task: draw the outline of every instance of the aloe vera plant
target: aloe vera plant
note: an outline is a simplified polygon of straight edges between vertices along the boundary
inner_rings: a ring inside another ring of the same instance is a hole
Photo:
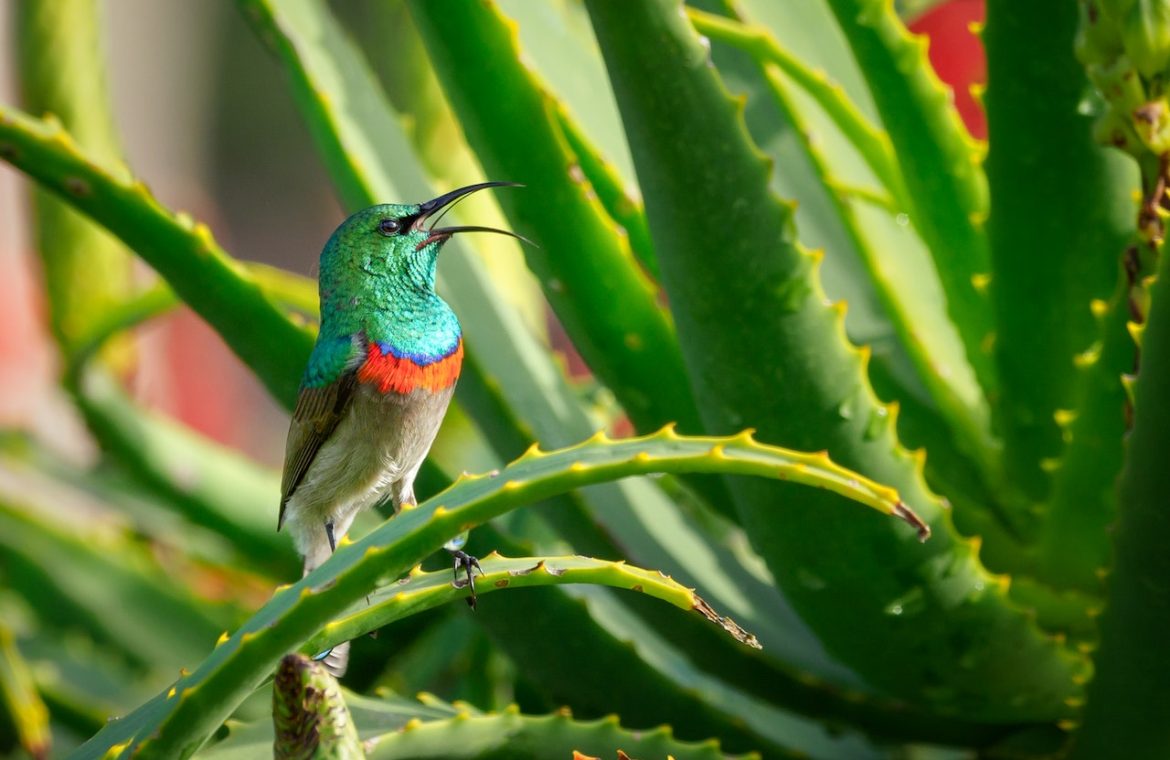
[[[440,263],[440,289],[466,326],[465,366],[448,422],[418,480],[419,507],[359,524],[330,560],[297,582],[292,546],[276,532],[277,475],[136,401],[121,377],[141,361],[133,330],[184,304],[209,324],[280,406],[291,409],[316,326],[314,283],[219,244],[213,225],[167,207],[123,159],[106,94],[96,0],[32,0],[19,6],[21,104],[0,104],[0,157],[37,184],[33,219],[61,385],[102,454],[99,466],[77,465],[23,432],[0,437],[0,748],[88,757],[617,757],[1048,757],[1157,756],[1170,752],[1165,549],[1170,317],[1161,252],[1170,161],[1166,80],[1170,19],[1161,2],[985,3],[987,141],[972,139],[900,10],[885,0],[646,0],[637,3],[434,0],[332,5],[322,0],[237,0],[239,17],[273,61],[342,207],[416,201],[489,178],[527,185],[494,201],[478,196],[454,211],[465,224],[507,226],[538,244],[520,251],[504,240],[452,240]],[[428,556],[469,527],[484,566],[475,613]],[[311,656],[354,639],[352,672],[338,685]],[[554,355],[571,344],[590,371],[584,381]],[[158,275],[147,285],[131,269],[136,256]]]

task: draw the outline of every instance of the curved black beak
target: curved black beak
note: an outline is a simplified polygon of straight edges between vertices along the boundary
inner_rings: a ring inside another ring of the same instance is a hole
[[[480,190],[495,187],[524,187],[520,183],[501,181],[489,181],[458,188],[433,199],[420,204],[420,211],[415,226],[421,228],[420,221],[424,220],[458,200]]]
[[[457,232],[488,232],[510,236],[535,246],[531,240],[510,231],[480,226],[457,226],[437,228],[424,228],[423,223],[428,219],[462,198],[480,190],[496,187],[525,187],[520,183],[501,181],[489,181],[458,188],[419,205],[420,210],[411,226],[414,230],[425,230],[429,232],[429,236],[417,245],[418,250],[436,241],[445,241]]]

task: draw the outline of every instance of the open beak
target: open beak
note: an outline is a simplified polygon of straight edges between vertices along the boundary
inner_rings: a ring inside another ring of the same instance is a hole
[[[479,190],[495,187],[524,187],[520,183],[497,181],[489,181],[458,188],[431,200],[420,204],[420,210],[411,226],[412,230],[425,230],[430,234],[415,247],[419,250],[432,243],[445,241],[457,232],[488,232],[510,236],[535,246],[533,242],[524,237],[510,231],[480,226],[425,227],[425,222],[430,218],[450,207],[459,200]]]

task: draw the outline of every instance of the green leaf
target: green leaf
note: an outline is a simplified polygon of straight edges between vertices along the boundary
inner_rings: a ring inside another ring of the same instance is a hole
[[[700,668],[652,627],[641,621],[613,593],[572,593],[569,586],[555,594],[524,590],[498,596],[477,611],[477,618],[497,643],[551,702],[569,704],[584,718],[619,713],[628,726],[645,728],[669,721],[679,738],[697,740],[715,735],[731,751],[759,750],[769,757],[787,755],[795,749],[812,756],[834,756],[825,748],[858,747],[855,734],[839,740],[818,724],[784,712],[779,708]]]
[[[13,726],[23,748],[32,758],[44,758],[48,756],[51,743],[49,728],[49,713],[35,685],[28,665],[17,648],[12,630],[4,623],[0,621],[0,706],[4,711],[9,722]]]
[[[144,547],[133,542],[120,532],[79,521],[77,510],[83,507],[75,494],[71,503],[63,498],[69,491],[59,492],[53,503],[31,504],[7,488],[0,498],[0,556],[4,557],[7,585],[16,590],[58,627],[81,627],[140,667],[168,670],[180,666],[205,649],[234,616],[221,605],[212,605],[169,577]]]
[[[1170,725],[1163,719],[1170,709],[1170,694],[1165,687],[1170,678],[1170,660],[1165,655],[1165,633],[1170,627],[1170,554],[1165,549],[1166,507],[1170,484],[1170,468],[1166,468],[1166,453],[1170,448],[1170,408],[1165,391],[1170,385],[1170,259],[1163,251],[1157,280],[1152,287],[1149,320],[1141,336],[1142,362],[1134,393],[1134,425],[1127,441],[1124,466],[1118,488],[1118,518],[1113,530],[1113,567],[1107,581],[1108,598],[1100,623],[1101,645],[1094,657],[1095,675],[1090,685],[1083,726],[1074,737],[1073,758],[1094,758],[1113,754],[1156,757],[1170,753]]]
[[[1075,409],[1082,375],[1075,367],[1075,358],[1101,339],[1101,326],[1090,310],[1091,300],[1109,298],[1119,263],[1136,222],[1131,195],[1140,190],[1136,166],[1127,156],[1096,144],[1092,135],[1093,117],[1080,107],[1089,83],[1072,50],[1078,14],[1074,3],[1054,9],[1000,0],[988,3],[988,20],[983,36],[988,58],[988,88],[983,98],[988,115],[990,147],[986,165],[993,211],[987,225],[993,274],[990,289],[996,324],[994,351],[1000,389],[994,408],[996,428],[1003,438],[1003,465],[1012,485],[1034,503],[1051,496],[1052,477],[1045,466],[1065,449],[1057,417]],[[1117,471],[1094,470],[1103,479],[1081,484],[1089,491],[1107,490]]]
[[[908,532],[888,523],[832,520],[826,493],[797,494],[784,486],[740,479],[730,482],[749,535],[785,592],[829,649],[876,687],[920,705],[978,720],[1052,719],[1068,712],[1064,700],[1079,691],[1073,677],[1085,663],[1061,644],[1045,637],[1007,600],[1004,586],[979,565],[972,544],[960,538],[922,481],[919,468],[892,436],[888,412],[876,402],[864,377],[862,357],[843,339],[840,316],[826,306],[811,256],[796,244],[791,226],[792,210],[769,193],[767,168],[747,136],[738,111],[707,64],[707,53],[672,1],[619,7],[601,1],[588,4],[627,129],[664,280],[708,428],[725,431],[753,423],[766,439],[829,452],[877,478],[897,485],[936,529],[936,539],[922,548]],[[995,631],[995,636],[937,637],[938,630]],[[710,256],[710,241],[719,241],[721,256]]]
[[[888,136],[868,123],[839,87],[806,67],[761,28],[691,11],[689,16],[699,32],[744,49],[759,61],[762,77],[785,120],[800,137],[801,144],[873,286],[883,310],[939,415],[954,433],[954,439],[989,482],[999,482],[999,448],[991,436],[988,406],[979,387],[968,374],[965,356],[957,334],[948,325],[941,299],[926,297],[938,284],[924,275],[930,268],[924,255],[916,267],[907,265],[907,248],[920,247],[920,241],[885,210],[865,198],[855,198],[838,188],[830,153],[821,125],[813,120],[812,110],[794,96],[792,83],[806,91],[863,158],[871,171],[892,195],[891,205],[895,211],[910,206]]]
[[[675,757],[679,760],[722,760],[728,757],[714,740],[698,743],[680,741],[665,727],[650,731],[633,731],[622,726],[616,716],[588,721],[576,719],[566,710],[547,716],[523,715],[513,706],[497,713],[483,713],[465,704],[448,705],[429,695],[420,695],[419,702],[388,693],[371,700],[349,692],[342,692],[352,711],[359,732],[369,747],[367,758],[472,758],[476,760],[544,760],[549,757],[570,758],[574,749],[591,756],[613,757],[619,748],[634,757],[651,758]],[[202,760],[249,760],[270,750],[274,736],[268,723],[243,726],[230,723],[228,737],[197,755]]]
[[[1110,566],[1110,527],[1117,514],[1116,481],[1122,466],[1128,421],[1132,409],[1123,378],[1134,366],[1139,354],[1128,324],[1131,313],[1130,276],[1124,263],[1117,267],[1115,291],[1108,301],[1094,301],[1094,312],[1102,333],[1100,339],[1074,359],[1077,376],[1077,401],[1070,410],[1062,410],[1057,414],[1065,449],[1053,474],[1052,498],[1046,503],[1034,573],[1045,582],[1062,589],[1078,589],[1095,595],[1101,592],[1101,574]],[[1126,254],[1148,244],[1135,235]]]
[[[684,587],[663,574],[627,565],[624,561],[609,561],[580,556],[566,557],[530,557],[504,558],[494,552],[481,560],[483,574],[475,579],[480,595],[503,588],[523,588],[558,584],[585,583],[630,590],[667,602],[681,609],[692,611],[721,627],[737,641],[755,648],[761,647],[756,638],[730,619],[718,615],[690,589]],[[371,595],[344,615],[329,623],[301,649],[307,653],[315,654],[341,642],[348,641],[421,611],[441,606],[466,595],[461,588],[453,587],[451,571],[422,572],[417,566],[408,577]]]
[[[589,757],[620,757],[616,752],[623,751],[633,757],[672,757],[677,759],[712,760],[728,757],[715,740],[691,743],[676,739],[668,726],[648,731],[633,731],[623,728],[617,715],[590,721],[575,720],[568,711],[541,717],[523,716],[514,708],[500,713],[481,715],[460,714],[453,718],[428,722],[377,738],[373,750],[367,757],[383,760],[400,760],[423,757],[484,760],[540,760],[551,757],[571,758],[576,750]]]
[[[609,216],[626,236],[633,254],[651,277],[658,279],[659,273],[641,199],[625,187],[622,178],[611,163],[590,143],[577,124],[559,104],[556,111],[557,122],[572,154],[577,160],[577,166]]]
[[[0,157],[22,171],[112,232],[147,262],[170,284],[175,293],[206,320],[283,405],[291,409],[312,342],[312,333],[293,323],[242,265],[230,258],[215,242],[208,228],[187,216],[172,214],[153,199],[145,185],[131,178],[124,170],[104,167],[81,150],[57,122],[37,120],[15,110],[0,105]]]
[[[121,160],[104,74],[104,62],[99,40],[102,23],[97,0],[83,0],[66,4],[52,0],[31,0],[14,9],[19,29],[12,39],[20,48],[20,73],[25,108],[37,114],[54,114],[90,156],[113,165]],[[69,351],[90,325],[132,291],[131,259],[115,238],[47,192],[34,194],[37,246],[43,266],[50,326],[62,347]],[[130,358],[124,348],[117,350],[121,361]]]
[[[758,444],[746,435],[729,438],[684,438],[668,429],[652,436],[610,442],[599,436],[574,447],[545,454],[534,449],[496,475],[463,477],[453,487],[413,509],[404,511],[356,543],[342,547],[316,571],[281,591],[233,635],[224,639],[195,671],[183,677],[168,691],[93,737],[80,751],[81,758],[102,756],[115,745],[144,757],[187,756],[194,752],[248,692],[257,686],[284,652],[302,645],[327,621],[357,602],[381,582],[391,581],[440,545],[469,528],[521,506],[573,488],[625,476],[653,472],[734,472],[787,479],[834,490],[878,511],[913,522],[916,518],[892,491],[834,466],[821,454],[801,454]]]
[[[925,39],[911,37],[887,0],[827,0],[863,72],[892,143],[913,206],[904,210],[929,247],[945,294],[948,312],[964,343],[968,359],[983,390],[991,396],[997,386],[987,344],[993,328],[990,304],[976,285],[990,270],[986,236],[983,227],[988,211],[986,180],[980,167],[981,151],[965,130],[948,93],[927,60]]]
[[[995,485],[1000,453],[989,445],[987,404],[967,362],[960,338],[947,318],[945,302],[929,253],[905,214],[900,214],[857,149],[838,125],[843,119],[859,123],[852,131],[867,131],[872,104],[828,7],[820,3],[736,3],[734,10],[719,0],[702,4],[743,22],[721,21],[718,27],[700,29],[712,36],[712,58],[725,85],[734,93],[743,92],[748,98],[744,118],[753,141],[777,163],[770,184],[776,193],[797,203],[795,218],[803,243],[826,251],[820,272],[829,297],[849,303],[844,326],[852,341],[874,348],[871,374],[880,398],[898,401],[898,431],[907,446],[928,448],[925,475],[934,488],[943,487],[949,498],[970,508],[984,532],[1000,529]],[[779,45],[792,76],[778,63],[769,63],[768,50]],[[885,132],[865,139],[890,145]],[[767,18],[771,36],[753,20]],[[952,424],[938,412],[945,404]],[[907,348],[918,348],[913,364]],[[903,314],[896,326],[889,316]],[[826,110],[841,112],[835,120]]]
[[[237,563],[279,577],[294,576],[299,562],[287,537],[276,532],[276,505],[279,486],[277,473],[264,470],[232,450],[212,442],[173,421],[146,410],[133,403],[111,377],[92,372],[80,382],[78,401],[89,425],[102,442],[106,454],[126,470],[129,476],[157,497],[159,506],[175,510],[193,523],[215,531],[235,548]]]
[[[829,80],[823,72],[815,71],[761,28],[688,8],[688,15],[698,32],[710,38],[741,48],[762,64],[771,65],[808,94],[854,147],[886,191],[892,195],[891,202],[895,208],[906,208],[910,204],[888,134],[868,121],[839,85]],[[788,106],[786,116],[795,111]]]

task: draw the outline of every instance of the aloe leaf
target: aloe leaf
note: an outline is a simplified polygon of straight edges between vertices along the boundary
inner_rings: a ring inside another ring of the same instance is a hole
[[[1101,331],[1099,339],[1074,358],[1077,381],[1077,401],[1071,407],[1054,413],[1064,442],[1064,452],[1052,474],[1052,497],[1046,502],[1034,572],[1039,579],[1060,589],[1076,589],[1096,596],[1102,591],[1101,574],[1110,566],[1110,526],[1117,514],[1116,480],[1122,468],[1130,405],[1122,378],[1132,370],[1137,359],[1137,348],[1127,326],[1130,315],[1130,282],[1124,265],[1118,265],[1114,292],[1108,301],[1093,300],[1092,309]],[[1147,245],[1135,236],[1131,247]]]
[[[468,138],[488,174],[525,183],[533,189],[500,196],[501,204],[517,231],[535,240],[542,248],[525,250],[526,256],[559,318],[590,367],[614,393],[639,430],[651,429],[673,420],[687,433],[701,430],[690,390],[684,383],[660,383],[660,377],[682,377],[683,364],[668,315],[657,303],[657,290],[637,265],[626,241],[584,182],[573,178],[572,167],[579,163],[559,127],[556,101],[521,60],[513,29],[492,5],[423,2],[409,4],[435,68]]]
[[[557,122],[570,150],[577,161],[576,165],[605,210],[626,236],[633,254],[651,277],[658,279],[659,273],[641,198],[628,189],[614,166],[589,141],[581,128],[566,111],[563,106],[558,105],[556,112]]]
[[[1000,389],[994,409],[996,427],[1003,438],[1003,464],[1010,481],[1035,503],[1051,494],[1052,478],[1044,466],[1064,450],[1059,415],[1076,408],[1079,373],[1074,358],[1100,339],[1100,325],[1089,309],[1092,299],[1108,299],[1119,261],[1135,225],[1132,195],[1140,190],[1136,165],[1119,152],[1097,145],[1092,135],[1093,118],[1080,107],[1089,84],[1072,48],[1079,16],[1074,3],[1043,9],[1033,4],[998,0],[988,3],[986,27],[982,35],[988,58],[988,86],[983,98],[988,117],[990,150],[985,164],[993,209],[987,225],[993,274],[990,289],[996,324],[994,351]],[[1115,473],[1093,470],[1105,479],[1082,483],[1088,491],[1106,491]]]
[[[67,727],[76,732],[79,738],[77,743],[101,729],[108,720],[149,698],[158,685],[137,675],[123,662],[117,650],[102,647],[76,631],[59,633],[41,625],[18,638],[18,646],[29,664],[37,687],[50,711],[53,723]]]
[[[1166,467],[1166,452],[1170,446],[1170,409],[1165,392],[1170,379],[1170,259],[1163,254],[1152,291],[1149,318],[1141,337],[1142,363],[1134,391],[1134,425],[1127,441],[1124,464],[1118,488],[1118,518],[1113,530],[1113,566],[1107,580],[1107,602],[1100,621],[1101,645],[1094,657],[1095,674],[1090,686],[1081,729],[1075,734],[1072,758],[1102,757],[1109,754],[1158,756],[1170,753],[1170,726],[1162,718],[1170,708],[1170,696],[1165,687],[1170,675],[1170,662],[1165,655],[1165,633],[1170,625],[1170,555],[1165,551],[1166,495],[1170,490],[1170,468]]]
[[[312,333],[292,323],[242,265],[228,257],[215,242],[208,228],[184,215],[174,215],[152,198],[147,188],[122,169],[106,168],[83,151],[57,122],[36,120],[12,108],[0,106],[0,156],[112,232],[144,259],[170,284],[176,294],[200,314],[255,373],[276,398],[290,408],[295,401],[299,380],[312,343]]]
[[[277,473],[263,470],[235,452],[199,436],[183,426],[135,405],[111,377],[93,372],[82,380],[78,402],[106,452],[137,482],[154,494],[161,503],[183,515],[194,524],[214,530],[235,548],[237,563],[280,577],[294,576],[299,562],[288,539],[275,531],[275,496],[278,492]]]
[[[498,0],[497,5],[501,14],[514,22],[514,37],[526,66],[537,72],[567,112],[572,114],[583,135],[587,135],[599,152],[609,158],[615,171],[627,183],[635,183],[636,179],[617,108],[611,92],[595,85],[604,80],[605,66],[590,25],[587,13],[582,5],[570,2],[535,4],[522,0]]]
[[[12,630],[4,623],[0,621],[0,707],[13,727],[23,749],[33,758],[47,758],[51,745],[51,735],[49,729],[49,713],[36,687],[28,665],[17,648]]]
[[[836,188],[827,188],[808,159],[805,142],[776,106],[758,62],[745,52],[712,39],[712,58],[724,83],[733,93],[746,95],[745,121],[754,142],[785,170],[774,172],[769,181],[775,193],[798,202],[796,216],[805,244],[828,252],[823,272],[826,290],[836,299],[846,300],[850,306],[845,324],[851,336],[862,342],[889,340],[893,332],[846,232],[830,194]],[[842,65],[852,63],[851,55],[831,15],[822,3],[767,3],[737,2],[733,7],[723,0],[705,0],[700,7],[735,18],[768,19],[774,36],[810,66],[816,66],[833,77],[846,76],[857,86],[843,85],[851,100],[867,99],[866,118],[872,118],[872,104],[857,71]],[[794,86],[794,98],[833,161],[832,167],[836,181],[881,192],[880,186],[858,153],[811,98]],[[908,363],[904,356],[898,356],[900,363]]]
[[[273,716],[275,739],[273,746],[274,760],[300,760],[310,758],[334,758],[338,760],[359,760],[365,758],[356,729],[337,682],[320,663],[300,655],[290,654],[283,658],[275,674],[273,686]]]
[[[730,751],[758,750],[770,758],[797,750],[811,756],[842,755],[842,748],[858,749],[858,736],[835,737],[817,723],[784,712],[780,706],[750,694],[699,667],[648,624],[632,614],[612,593],[571,594],[572,586],[556,594],[521,591],[499,595],[477,612],[477,620],[534,684],[552,703],[569,704],[582,717],[594,717],[617,712],[629,726],[643,728],[668,722],[680,738],[695,740],[716,735]]]
[[[576,720],[567,710],[548,716],[524,716],[514,707],[500,713],[477,715],[462,713],[444,720],[425,722],[372,740],[373,746],[367,757],[380,760],[394,760],[423,757],[465,758],[477,760],[540,760],[551,757],[621,757],[617,752],[625,752],[630,757],[671,757],[677,760],[714,760],[729,757],[721,749],[718,741],[688,742],[677,739],[669,727],[662,727],[649,731],[633,731],[623,728],[617,715],[589,721]]]
[[[534,676],[542,694],[590,715],[614,710],[634,721],[630,725],[651,725],[665,720],[678,727],[679,735],[695,739],[707,732],[726,738],[741,731],[711,724],[713,714],[726,721],[727,706],[717,694],[730,692],[742,700],[764,699],[764,704],[814,719],[828,726],[847,726],[881,742],[906,741],[985,746],[1004,736],[1004,729],[919,713],[910,705],[874,695],[846,681],[811,670],[780,641],[778,645],[765,642],[763,651],[743,647],[698,616],[679,617],[674,611],[643,595],[612,595],[653,630],[630,638],[640,651],[668,647],[680,653],[703,653],[698,657],[670,659],[668,667],[657,666],[628,649],[627,639],[616,639],[600,601],[589,606],[569,595],[570,589],[548,589],[544,592],[502,595],[477,611],[476,618],[525,675]],[[477,529],[476,537],[513,553],[526,548],[488,526]],[[726,580],[704,572],[704,592],[718,592],[720,584],[742,582],[731,572]],[[763,634],[749,608],[745,618],[735,611],[736,620],[755,634]],[[769,597],[743,584],[739,588],[755,608]],[[681,536],[684,551],[703,555]],[[714,688],[697,688],[695,679],[706,679]],[[599,669],[597,662],[621,662],[610,669]],[[612,672],[623,673],[622,686],[614,683]],[[800,746],[795,733],[786,734],[793,746]]]
[[[896,444],[888,418],[865,381],[862,356],[843,339],[839,314],[827,307],[810,256],[794,240],[791,209],[768,192],[767,168],[747,136],[738,111],[706,63],[706,51],[672,1],[630,7],[594,2],[588,4],[625,121],[667,290],[708,428],[720,431],[754,423],[766,439],[826,450],[883,481],[896,484],[937,529],[935,540],[920,548],[908,533],[888,525],[827,519],[830,496],[818,492],[798,498],[787,487],[737,479],[730,482],[750,537],[783,589],[829,649],[876,687],[941,712],[955,711],[975,720],[1050,720],[1069,711],[1063,700],[1079,691],[1073,676],[1086,666],[1081,658],[1040,631],[1007,601],[1005,587],[978,564],[973,544],[961,539],[921,480],[920,466]],[[937,637],[938,630],[995,630],[994,637]],[[724,256],[709,256],[710,240],[721,240]],[[776,504],[785,504],[784,519],[776,519]]]
[[[874,347],[871,375],[881,398],[899,401],[898,430],[907,446],[928,448],[927,480],[972,511],[990,545],[1005,537],[997,497],[984,485],[999,482],[999,452],[990,439],[988,406],[970,368],[960,338],[946,316],[945,301],[928,252],[905,214],[901,214],[838,123],[844,119],[860,123],[853,131],[873,129],[860,104],[868,95],[826,6],[818,4],[780,4],[738,3],[730,11],[725,3],[712,0],[706,6],[740,21],[690,12],[693,23],[712,40],[712,57],[727,88],[748,95],[745,121],[753,140],[782,168],[770,177],[774,191],[797,202],[795,219],[803,241],[826,252],[821,272],[829,296],[848,302],[845,326],[850,338]],[[770,59],[768,49],[778,46],[793,75]],[[849,91],[824,72],[857,80]],[[754,19],[757,13],[770,19],[770,35]],[[835,119],[825,113],[824,100],[831,109],[847,112]],[[889,146],[889,138],[882,132],[869,139]],[[819,92],[811,98],[803,87]],[[801,58],[788,51],[800,48]]]
[[[887,134],[867,123],[840,88],[808,69],[761,28],[691,10],[689,16],[699,32],[746,50],[760,62],[762,76],[786,121],[801,138],[801,144],[871,280],[884,311],[935,407],[954,433],[954,438],[988,481],[999,482],[998,443],[992,438],[987,403],[973,378],[965,378],[967,367],[960,341],[946,325],[941,304],[923,297],[930,284],[910,272],[922,273],[927,267],[899,267],[899,256],[889,254],[893,250],[904,250],[913,241],[881,212],[865,199],[853,198],[837,189],[825,140],[791,92],[789,80],[808,92],[865,160],[871,170],[892,193],[895,210],[909,206]]]
[[[81,627],[140,667],[176,668],[207,648],[232,617],[224,608],[211,605],[169,579],[146,550],[119,533],[95,534],[92,525],[84,536],[77,527],[77,518],[67,510],[78,506],[60,503],[23,506],[12,493],[5,492],[0,503],[0,552],[6,561],[6,583],[44,611],[43,617],[60,626]],[[108,614],[112,608],[120,611],[115,615]]]
[[[574,718],[566,709],[550,715],[524,715],[514,705],[498,712],[483,713],[465,704],[448,705],[429,695],[420,695],[419,702],[390,694],[369,698],[342,691],[367,748],[367,758],[472,758],[479,760],[510,758],[540,760],[550,757],[570,757],[574,749],[611,756],[620,748],[636,757],[674,757],[680,760],[722,760],[728,757],[713,739],[698,744],[679,740],[665,727],[650,731],[634,731],[623,727],[615,716],[589,721]],[[268,751],[274,741],[271,726],[265,722],[251,725],[230,724],[227,738],[199,753],[200,760],[248,760]]]
[[[523,60],[546,81],[549,91],[556,93],[556,113],[560,127],[581,172],[607,213],[627,235],[633,254],[651,277],[657,278],[657,269],[632,166],[612,93],[595,85],[604,78],[604,66],[583,7],[572,3],[535,4],[520,0],[500,0],[500,11],[517,23],[516,36]]]
[[[964,343],[969,361],[984,391],[990,396],[997,386],[987,343],[993,329],[991,306],[976,284],[990,271],[986,234],[983,227],[988,211],[986,180],[980,166],[981,150],[968,135],[947,92],[927,59],[924,40],[912,38],[887,0],[827,0],[860,65],[892,143],[912,204],[906,211],[931,251],[946,298],[948,312]]]
[[[737,0],[736,6],[742,9],[742,15],[766,26],[777,40],[800,60],[817,70],[822,70],[832,80],[838,83],[865,118],[878,123],[880,118],[865,78],[851,52],[849,44],[826,1],[791,5],[774,3],[769,0]]]
[[[19,43],[21,87],[26,108],[35,113],[54,113],[89,154],[105,162],[120,162],[120,152],[110,109],[99,37],[102,24],[96,0],[77,0],[67,3],[46,0],[32,0],[17,7],[18,30],[13,41]],[[47,192],[34,194],[37,246],[42,260],[50,326],[61,347],[69,350],[91,323],[131,292],[131,260],[117,240]],[[123,362],[129,357],[126,345],[113,350]]]
[[[761,647],[755,637],[728,618],[717,615],[706,602],[689,589],[656,571],[650,571],[628,565],[623,561],[611,561],[579,556],[569,557],[532,557],[504,558],[494,552],[481,560],[484,574],[475,580],[480,595],[502,588],[525,588],[557,584],[586,583],[630,590],[667,602],[681,609],[693,611],[722,628],[739,642],[755,648]],[[466,595],[463,591],[454,587],[450,571],[422,572],[417,566],[407,577],[369,596],[369,603],[361,602],[346,614],[331,621],[301,649],[313,655],[341,642],[351,640],[402,618],[449,603]]]
[[[399,515],[354,544],[341,547],[326,563],[293,586],[285,588],[230,637],[226,637],[195,671],[181,678],[170,690],[93,737],[81,750],[81,757],[101,756],[116,745],[145,757],[189,756],[244,696],[259,684],[282,653],[300,646],[320,629],[321,621],[335,617],[363,598],[381,581],[392,580],[443,543],[466,530],[517,507],[574,488],[619,477],[654,472],[736,472],[783,478],[834,490],[880,512],[915,523],[917,519],[892,491],[832,465],[822,454],[800,454],[758,444],[747,435],[725,438],[686,438],[665,429],[656,435],[610,442],[599,435],[577,446],[545,454],[534,449],[494,476],[462,477],[452,488]],[[916,530],[928,530],[917,521]]]
[[[708,37],[743,49],[762,64],[773,65],[814,100],[855,148],[886,191],[892,196],[891,201],[895,209],[904,209],[910,206],[898,164],[888,135],[866,119],[840,86],[829,80],[825,74],[812,69],[760,27],[742,23],[716,15],[688,8],[688,14],[697,31]],[[790,114],[793,109],[785,108]]]

